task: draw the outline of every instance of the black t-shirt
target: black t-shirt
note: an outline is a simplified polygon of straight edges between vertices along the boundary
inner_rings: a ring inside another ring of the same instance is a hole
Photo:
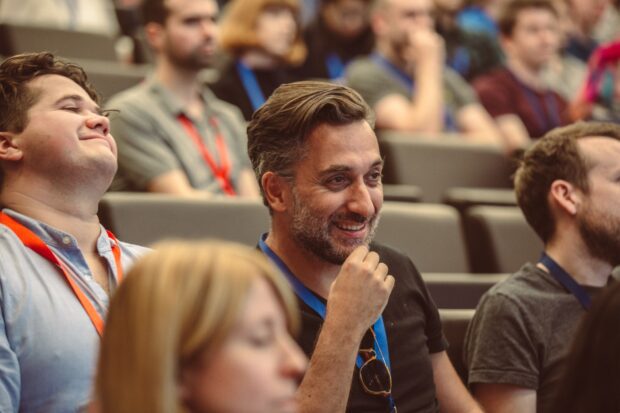
[[[376,251],[389,269],[389,273],[395,277],[395,285],[383,314],[388,341],[389,355],[391,360],[393,388],[392,393],[399,413],[416,412],[438,412],[439,408],[436,398],[430,354],[444,351],[447,347],[447,343],[443,335],[438,311],[419,273],[411,261],[404,255],[389,247],[378,244],[371,244],[371,250]],[[347,408],[347,412],[363,413],[368,412],[385,413],[389,411],[387,399],[366,394],[360,384],[356,367],[353,379]],[[302,317],[302,333],[297,341],[307,355],[311,357],[323,320],[306,304],[299,300]]]
[[[240,76],[236,67],[236,61],[233,61],[221,71],[221,75],[217,82],[208,86],[217,97],[238,107],[242,112],[245,119],[249,121],[254,111],[248,94],[244,87]],[[298,80],[297,76],[293,74],[288,68],[282,67],[270,70],[262,70],[254,69],[252,70],[265,99],[268,99],[275,89],[282,84],[292,82]]]

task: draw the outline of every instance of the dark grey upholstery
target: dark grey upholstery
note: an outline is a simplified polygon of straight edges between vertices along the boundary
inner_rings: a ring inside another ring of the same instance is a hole
[[[507,278],[510,274],[482,274],[460,273],[423,273],[422,276],[427,287],[434,301],[438,308],[447,309],[475,309],[482,295],[490,288],[497,283]]]
[[[536,262],[543,248],[542,242],[527,223],[519,207],[481,206],[475,206],[466,211],[463,218],[468,254],[472,271],[482,273],[511,273],[516,271],[526,262]]]
[[[421,188],[424,202],[440,202],[446,190],[453,187],[508,188],[512,187],[510,177],[514,168],[513,162],[504,155],[499,148],[491,146],[466,143],[461,139],[448,137],[432,140],[419,138],[408,134],[382,132],[379,136],[381,150],[385,157],[384,182],[390,184],[406,184],[415,185]]]
[[[112,61],[83,59],[70,59],[83,67],[87,74],[89,80],[95,87],[103,99],[105,101],[115,94],[133,86],[141,82],[152,68],[148,65],[128,65]]]
[[[9,56],[19,53],[49,51],[59,56],[70,58],[78,58],[108,60],[113,61],[117,60],[115,45],[116,40],[113,36],[101,34],[81,32],[51,28],[4,23],[0,25],[0,53],[5,56]]]
[[[473,206],[480,205],[509,206],[517,206],[516,197],[515,193],[513,189],[491,188],[464,188],[457,187],[450,188],[444,193],[443,202],[456,208],[462,213],[469,208]]]
[[[218,238],[243,243],[250,246],[257,245],[259,235],[269,230],[269,216],[267,208],[259,201],[232,199],[191,200],[156,194],[132,193],[119,192],[106,194],[99,205],[99,216],[103,225],[112,231],[121,240],[142,245],[147,245],[167,237],[192,239],[199,238]]]
[[[447,351],[449,357],[455,369],[465,384],[466,382],[467,374],[463,359],[463,343],[468,324],[473,317],[475,310],[471,309],[440,309],[439,311],[442,322],[443,331],[450,345]]]
[[[398,202],[385,202],[382,211],[382,216],[377,231],[376,240],[396,248],[405,253],[411,258],[421,272],[468,272],[465,248],[459,220],[458,212],[453,208],[445,205],[435,204],[414,204]]]

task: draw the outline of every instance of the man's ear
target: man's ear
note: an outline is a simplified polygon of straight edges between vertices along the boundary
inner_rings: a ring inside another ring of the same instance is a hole
[[[162,24],[153,22],[149,22],[144,27],[144,31],[146,39],[148,43],[153,50],[158,51],[162,49],[165,40],[164,28]]]
[[[577,189],[573,184],[564,180],[555,180],[551,185],[549,195],[552,205],[570,215],[575,215],[581,202],[582,192]]]
[[[0,160],[7,161],[20,161],[23,157],[23,153],[20,148],[15,145],[13,139],[15,134],[8,132],[0,132]]]
[[[287,208],[289,202],[291,187],[290,183],[283,177],[273,172],[265,172],[261,178],[261,183],[265,197],[271,209],[277,212],[284,212]]]

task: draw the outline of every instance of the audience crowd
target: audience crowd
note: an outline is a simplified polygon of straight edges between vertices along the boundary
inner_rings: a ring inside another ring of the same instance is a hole
[[[83,66],[44,50],[2,57],[0,71],[0,412],[101,413],[255,413],[434,412],[453,413],[618,412],[620,289],[612,273],[620,264],[620,6],[619,0],[49,0],[43,2],[0,0],[0,24],[45,27],[132,40],[133,53],[118,50],[124,65],[147,66],[150,73],[138,83],[110,96],[100,96]],[[412,141],[450,142],[491,149],[518,163],[513,182],[516,205],[543,245],[539,261],[526,263],[482,295],[463,339],[464,381],[456,371],[438,308],[413,258],[375,240],[384,200],[383,174],[390,161],[381,151],[381,135],[390,131]],[[167,240],[148,248],[121,241],[99,222],[98,205],[108,191],[149,192],[194,199],[243,198],[263,203],[271,219],[266,233],[256,235],[256,248],[215,240]]]

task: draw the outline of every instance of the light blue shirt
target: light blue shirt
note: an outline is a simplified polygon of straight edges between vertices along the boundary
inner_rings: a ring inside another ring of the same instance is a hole
[[[0,412],[35,412],[58,413],[77,412],[89,402],[100,339],[91,321],[58,268],[25,246],[10,228],[0,224]],[[98,312],[104,317],[108,306],[108,296],[94,279],[74,237],[6,208],[5,213],[21,223],[41,238],[48,246],[70,269],[69,273],[91,301]],[[111,246],[113,242],[103,228],[97,242],[97,252],[107,263],[110,274],[110,287],[113,292],[117,284],[117,275]],[[127,271],[129,266],[148,249],[120,242],[123,271]]]

